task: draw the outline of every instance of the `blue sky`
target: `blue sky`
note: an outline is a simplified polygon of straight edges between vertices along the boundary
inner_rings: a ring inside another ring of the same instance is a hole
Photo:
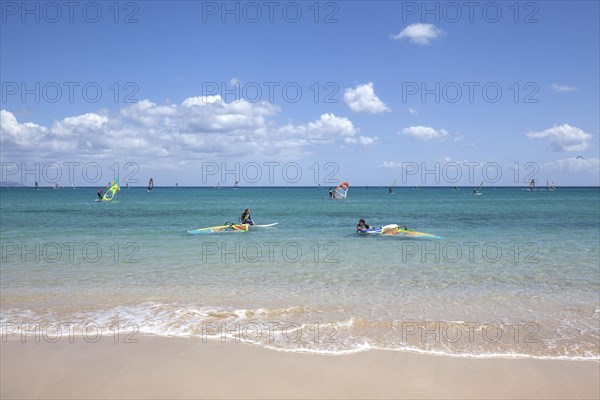
[[[95,184],[85,167],[100,166],[105,181],[116,170],[132,184],[144,184],[153,176],[156,185],[224,186],[240,180],[240,185],[329,185],[346,179],[352,185],[389,185],[395,178],[398,186],[472,185],[484,180],[488,185],[525,185],[531,177],[541,185],[553,180],[559,185],[600,185],[599,139],[600,11],[597,1],[477,2],[471,10],[462,2],[177,2],[141,1],[125,2],[80,2],[70,10],[61,2],[3,2],[0,38],[2,179],[32,185],[36,177],[43,184]],[[60,178],[49,170],[61,170]]]

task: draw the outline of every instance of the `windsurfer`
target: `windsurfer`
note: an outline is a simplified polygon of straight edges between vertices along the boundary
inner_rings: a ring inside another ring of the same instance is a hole
[[[242,214],[240,218],[242,224],[245,224],[254,225],[254,223],[252,220],[250,213],[250,209],[248,208],[246,208],[244,212]]]

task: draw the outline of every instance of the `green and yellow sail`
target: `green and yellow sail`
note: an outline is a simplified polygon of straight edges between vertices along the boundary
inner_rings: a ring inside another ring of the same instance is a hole
[[[115,178],[112,185],[111,186],[103,196],[102,200],[105,201],[112,201],[114,198],[116,194],[120,189],[118,182],[118,178]]]

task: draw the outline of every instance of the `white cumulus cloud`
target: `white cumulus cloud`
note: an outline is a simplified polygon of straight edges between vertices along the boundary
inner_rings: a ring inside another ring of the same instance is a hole
[[[350,120],[344,117],[338,117],[333,114],[323,114],[317,121],[308,123],[308,133],[315,134],[321,137],[329,137],[334,136],[343,137],[354,136],[358,132]]]
[[[578,88],[576,87],[565,85],[554,83],[551,86],[553,90],[554,90],[557,92],[570,92],[578,90]]]
[[[372,137],[366,136],[361,136],[357,138],[353,137],[345,138],[345,143],[350,144],[355,144],[357,143],[363,146],[369,146],[374,144],[378,141],[378,137],[376,136]]]
[[[421,23],[415,23],[404,28],[401,32],[396,35],[391,35],[391,38],[395,40],[400,40],[408,38],[411,43],[422,45],[426,45],[430,44],[430,41],[441,36],[444,32],[433,24]]]
[[[446,130],[442,129],[437,130],[433,128],[424,126],[412,126],[403,129],[401,133],[403,134],[419,140],[423,140],[442,139],[448,135],[448,133]]]
[[[402,162],[390,161],[383,161],[383,163],[381,166],[381,167],[389,169],[399,169],[403,167],[403,163]]]
[[[344,93],[344,100],[353,112],[363,112],[375,114],[391,111],[386,105],[386,104],[378,98],[374,91],[374,86],[373,82],[368,82],[368,83],[356,86],[355,88],[347,88]]]
[[[579,128],[564,123],[563,125],[557,126],[538,132],[530,132],[526,134],[528,138],[537,139],[548,139],[552,147],[555,151],[566,151],[571,152],[578,151],[582,151],[588,148],[592,135],[585,132]]]
[[[43,139],[47,133],[48,129],[39,125],[29,122],[21,124],[17,121],[16,117],[11,113],[5,110],[0,110],[0,131],[2,142],[6,142],[8,144],[13,144],[21,146],[27,146],[34,145],[39,141]]]
[[[312,153],[317,146],[324,144],[347,143],[346,139],[355,139],[356,145],[371,145],[376,139],[365,136],[357,137],[359,130],[348,118],[328,113],[323,114],[315,120],[303,123],[280,125],[271,118],[279,112],[279,108],[267,102],[250,103],[244,100],[228,103],[216,95],[185,98],[180,104],[159,105],[149,100],[143,100],[115,112],[88,113],[71,116],[55,121],[49,126],[41,126],[31,122],[19,122],[13,113],[7,110],[0,110],[0,156],[5,157],[42,157],[50,159],[97,160],[128,156],[139,161],[156,162],[158,158],[180,163],[209,159],[261,157],[270,157],[283,159],[294,158],[298,159]]]
[[[366,136],[360,136],[359,139],[359,143],[364,146],[367,146],[375,144],[377,142],[378,138],[377,136],[372,137]]]

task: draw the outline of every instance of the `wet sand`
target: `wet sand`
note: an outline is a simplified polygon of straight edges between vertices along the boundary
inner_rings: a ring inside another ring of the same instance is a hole
[[[594,361],[515,359],[470,359],[386,351],[370,351],[348,355],[336,356],[282,352],[240,343],[203,342],[199,339],[139,336],[139,343],[118,343],[104,338],[96,343],[88,343],[76,336],[71,344],[65,337],[55,343],[28,341],[24,343],[13,337],[1,345],[1,394],[2,399],[25,398],[479,398],[557,398],[598,399],[600,395],[600,362]]]

